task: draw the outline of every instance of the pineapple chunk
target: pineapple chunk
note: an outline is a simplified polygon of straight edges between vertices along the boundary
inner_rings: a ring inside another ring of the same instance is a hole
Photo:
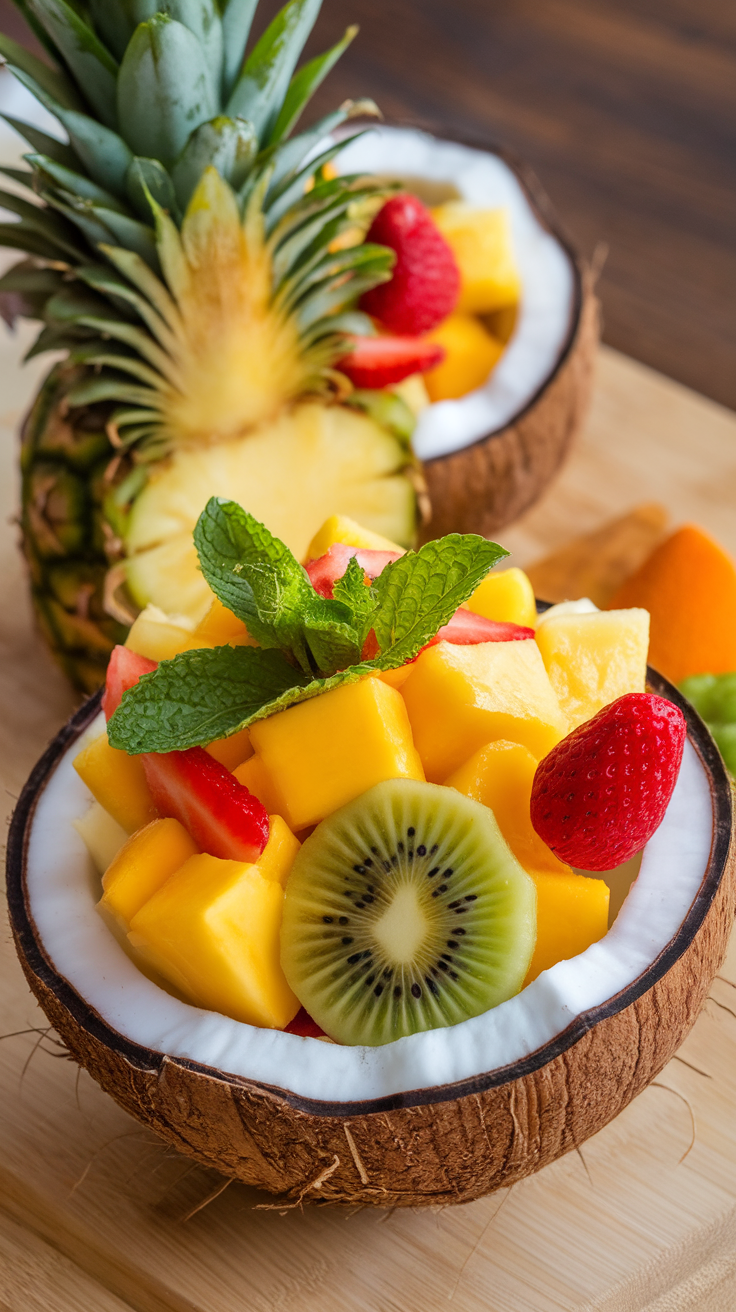
[[[235,771],[237,767],[250,758],[253,754],[253,749],[248,731],[246,728],[224,739],[218,740],[208,745],[205,750],[216,760],[231,771]]]
[[[531,790],[538,762],[527,748],[518,743],[499,740],[484,746],[446,780],[446,785],[483,804],[493,812],[504,839],[523,868],[529,872],[544,872],[566,875],[572,874],[571,869],[556,856],[537,834],[532,825],[530,813]]]
[[[102,880],[103,896],[98,905],[98,910],[113,927],[127,934],[132,918],[163,884],[191,857],[197,854],[198,849],[188,832],[180,822],[172,818],[161,818],[153,821],[133,835],[126,843],[107,869]]]
[[[186,616],[169,617],[158,606],[148,605],[133,623],[126,639],[125,646],[134,652],[151,660],[158,662],[171,659],[181,652],[194,649],[215,646],[213,643],[198,638],[193,631],[193,626]]]
[[[110,747],[106,731],[78,753],[73,763],[78,774],[98,802],[129,835],[158,817],[147,782],[141,758]]]
[[[468,609],[491,620],[509,622],[534,629],[537,623],[536,601],[531,581],[521,569],[515,567],[489,574],[472,595],[466,604]]]
[[[429,781],[441,783],[483,745],[500,738],[524,744],[539,760],[569,731],[534,639],[487,643],[460,647],[443,642],[422,651],[401,691],[406,705],[417,750]]]
[[[393,778],[424,779],[420,761],[413,744],[410,726],[401,694],[376,677],[369,677],[357,683],[344,685],[251,725],[251,740],[265,765],[280,803],[277,810],[295,831],[315,824],[380,781]]]
[[[608,925],[610,890],[604,880],[575,874],[571,872],[567,875],[531,872],[537,891],[537,941],[525,983],[529,984],[543,971],[559,962],[576,956],[601,939],[607,932]]]
[[[333,515],[327,519],[310,543],[305,558],[306,563],[318,559],[337,543],[344,544],[355,548],[394,552],[404,550],[395,543],[365,528],[347,516]]]
[[[540,617],[536,638],[547,672],[572,729],[588,720],[606,705],[625,694],[645,691],[646,669],[649,634],[649,613],[643,609],[587,613],[560,612]]]
[[[102,875],[128,839],[128,834],[96,800],[83,817],[74,821],[74,827],[82,838],[98,873]]]
[[[521,283],[513,248],[511,217],[507,208],[484,210],[463,202],[452,201],[433,209],[432,214],[435,222],[453,250],[461,275],[461,287],[458,309],[470,313],[486,314],[518,302],[521,294]]]
[[[280,937],[284,892],[279,879],[262,875],[260,865],[224,860],[203,854],[191,857],[133,917],[128,938],[134,951],[141,954],[144,961],[195,1005],[256,1026],[283,1029],[298,1012],[300,1004],[286,982],[280,963]]]
[[[427,336],[429,340],[443,347],[446,353],[443,361],[423,376],[431,402],[436,402],[459,398],[483,386],[505,349],[503,344],[486,330],[479,320],[467,314],[453,313]]]

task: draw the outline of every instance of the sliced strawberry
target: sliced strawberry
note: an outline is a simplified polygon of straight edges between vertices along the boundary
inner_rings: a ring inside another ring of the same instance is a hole
[[[322,596],[329,599],[333,597],[334,584],[346,573],[350,559],[355,557],[369,580],[375,580],[387,564],[399,559],[403,553],[351,547],[341,543],[336,543],[322,556],[308,563],[305,567],[314,588]]]
[[[357,337],[351,339],[355,348],[337,363],[336,367],[350,379],[357,388],[370,389],[382,389],[398,383],[413,374],[430,370],[443,361],[445,352],[443,347],[421,338],[406,336]]]
[[[429,212],[418,198],[407,193],[391,197],[373,221],[366,238],[368,242],[390,247],[397,255],[391,280],[374,288],[362,297],[361,308],[382,322],[392,332],[406,334],[428,333],[455,309],[460,290],[460,274],[453,251],[435,224]]]
[[[310,1037],[315,1038],[326,1037],[324,1032],[306,1011],[302,1007],[294,1019],[286,1027],[285,1032],[293,1034],[302,1037]]]
[[[102,708],[108,722],[120,704],[124,692],[134,686],[142,675],[157,669],[157,663],[137,654],[120,644],[113,649],[107,669],[105,690],[102,701]]]
[[[511,622],[494,621],[461,607],[455,613],[447,625],[442,627],[428,645],[434,645],[444,640],[454,645],[469,645],[490,642],[503,642],[525,640],[535,637],[534,630]]]
[[[157,809],[162,816],[179,819],[203,851],[215,857],[250,862],[256,861],[267,843],[269,835],[269,817],[262,803],[227,770],[201,747],[194,747],[184,751],[161,754],[144,754],[142,758],[147,781]]]

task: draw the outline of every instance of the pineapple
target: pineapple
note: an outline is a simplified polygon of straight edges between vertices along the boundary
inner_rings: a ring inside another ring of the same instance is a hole
[[[63,125],[68,145],[11,119],[28,144],[27,169],[3,169],[17,187],[0,200],[20,221],[0,224],[0,243],[27,254],[0,282],[5,315],[19,312],[44,323],[30,354],[63,351],[33,406],[22,435],[23,539],[38,620],[52,649],[77,687],[90,690],[102,681],[109,651],[147,603],[200,621],[211,599],[192,552],[192,528],[211,494],[242,501],[302,558],[314,533],[330,514],[344,514],[401,545],[411,545],[416,528],[416,479],[410,448],[412,414],[400,397],[357,393],[335,366],[346,352],[346,334],[373,331],[356,306],[361,294],[390,277],[394,253],[361,240],[385,195],[385,184],[326,168],[341,146],[325,138],[348,119],[376,111],[371,101],[348,102],[306,130],[293,132],[306,104],[358,30],[351,27],[332,49],[295,69],[320,8],[320,0],[290,0],[246,55],[255,0],[15,0],[55,61],[51,67],[1,35],[0,52],[11,71]]]

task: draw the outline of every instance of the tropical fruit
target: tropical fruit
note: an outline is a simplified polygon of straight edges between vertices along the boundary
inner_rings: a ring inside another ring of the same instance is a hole
[[[156,818],[157,811],[147,782],[142,760],[110,746],[106,732],[91,741],[74,759],[74,768],[95,798],[129,835]]]
[[[536,631],[536,640],[552,685],[571,729],[590,719],[604,706],[629,693],[644,693],[649,642],[649,613],[642,608],[584,613],[564,610],[564,602],[562,609],[556,608],[548,616],[542,615]]]
[[[444,358],[426,374],[425,383],[431,401],[436,402],[460,398],[484,384],[503,353],[504,344],[490,333],[478,319],[466,314],[456,313],[451,315],[429,334],[429,340],[444,351]]]
[[[534,590],[527,574],[516,566],[502,571],[493,571],[478,587],[466,604],[468,609],[491,620],[510,622],[534,629],[537,624],[537,614]]]
[[[103,875],[103,896],[98,906],[102,914],[124,933],[128,931],[132,918],[163,884],[192,856],[197,855],[197,847],[186,829],[174,818],[158,818],[134,834],[117,854]]]
[[[487,314],[517,303],[521,293],[521,280],[514,252],[509,210],[504,207],[489,211],[462,202],[450,201],[433,209],[432,214],[435,223],[451,247],[459,269],[461,282],[458,309],[469,314]]]

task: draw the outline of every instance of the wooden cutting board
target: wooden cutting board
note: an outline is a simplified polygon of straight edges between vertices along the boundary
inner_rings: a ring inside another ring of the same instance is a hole
[[[5,925],[0,940],[0,1035],[0,1154],[0,1312],[312,1312],[561,1312],[732,1312],[736,1300],[736,952],[732,953],[691,1036],[658,1080],[595,1140],[513,1189],[464,1207],[417,1211],[273,1210],[270,1198],[223,1180],[181,1158],[120,1111],[54,1044],[21,976]],[[502,538],[525,565],[636,504],[652,500],[664,503],[674,522],[695,517],[736,554],[736,417],[610,350],[603,350],[592,416],[570,464],[542,504]],[[69,691],[33,637],[12,520],[16,499],[13,433],[39,367],[21,376],[17,368],[22,343],[0,335],[0,615],[0,778],[6,814],[37,756],[72,707]]]

